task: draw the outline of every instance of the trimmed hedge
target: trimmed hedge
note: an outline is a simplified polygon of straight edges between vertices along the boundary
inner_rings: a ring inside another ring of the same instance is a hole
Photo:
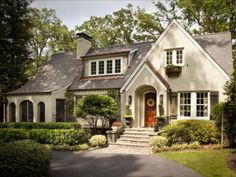
[[[25,141],[20,141],[8,143],[0,143],[0,172],[2,177],[46,177],[50,176],[50,165],[51,155],[50,150],[45,147],[45,146],[29,140],[23,140]]]
[[[211,144],[218,143],[219,139],[219,133],[215,125],[212,121],[202,120],[181,120],[174,122],[174,123],[163,128],[163,131],[162,136],[165,136],[168,140],[168,144],[170,145],[175,144],[192,143],[196,141],[200,143],[201,144]]]
[[[66,122],[46,122],[48,123],[39,122],[35,123],[31,122],[16,122],[14,123],[0,123],[0,128],[6,128],[23,129],[80,129],[81,127],[82,126],[78,123]]]
[[[73,129],[64,129],[66,130],[60,129],[54,129],[56,130],[48,129],[11,129],[13,128],[7,129],[8,128],[4,129],[0,129],[0,141],[5,142],[9,142],[27,139],[30,139],[35,141],[39,143],[45,144],[62,145],[62,144],[75,145],[80,144],[87,143],[89,138],[86,132],[82,129],[75,130]]]

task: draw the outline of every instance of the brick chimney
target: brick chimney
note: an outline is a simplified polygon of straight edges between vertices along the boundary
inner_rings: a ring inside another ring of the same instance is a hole
[[[84,56],[88,51],[91,47],[91,42],[92,38],[86,34],[82,32],[78,32],[77,34],[76,32],[77,40],[77,51],[76,53],[77,59],[81,59],[81,56]]]

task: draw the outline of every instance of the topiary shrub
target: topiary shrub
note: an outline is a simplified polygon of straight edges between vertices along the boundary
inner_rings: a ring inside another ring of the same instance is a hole
[[[81,129],[81,125],[79,123],[69,122],[46,122],[48,123],[39,122],[35,123],[31,122],[16,122],[12,123],[13,122],[9,123],[0,123],[0,128],[6,128],[23,129]]]
[[[163,128],[163,131],[162,136],[164,136],[168,139],[168,143],[169,145],[176,144],[191,143],[197,141],[201,144],[205,144],[218,143],[219,139],[219,133],[215,125],[212,121],[200,120],[181,120],[174,122],[174,123]]]
[[[50,176],[50,164],[51,154],[49,149],[48,149],[44,146],[32,141],[28,140],[23,140],[25,141],[20,141],[8,143],[1,143],[0,146],[0,172],[1,176],[6,177],[46,177]]]
[[[89,139],[90,146],[91,145],[93,147],[102,147],[106,145],[106,137],[103,135],[95,135],[93,136]]]

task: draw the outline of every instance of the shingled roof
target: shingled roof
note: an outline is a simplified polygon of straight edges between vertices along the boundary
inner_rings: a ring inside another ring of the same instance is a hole
[[[155,42],[147,42],[143,43],[138,43],[130,45],[115,46],[106,48],[98,49],[92,49],[88,52],[86,56],[90,56],[95,54],[96,53],[97,55],[104,54],[109,54],[108,50],[109,51],[113,53],[118,53],[122,51],[129,51],[133,50],[138,49],[135,53],[132,60],[131,61],[130,65],[123,76],[114,76],[94,77],[88,78],[86,79],[82,77],[80,73],[72,84],[72,85],[67,89],[72,91],[76,90],[80,90],[101,89],[117,89],[121,88],[123,84],[138,65],[139,63],[150,49],[154,43]],[[80,66],[81,72],[83,69],[83,64],[80,60]]]
[[[124,75],[108,76],[104,76],[83,78],[84,65],[82,60],[76,60],[76,57],[74,53],[62,53],[54,55],[51,58],[40,70],[33,79],[29,81],[22,87],[8,94],[38,93],[45,93],[52,92],[68,87],[68,90],[73,91],[80,90],[103,89],[120,89],[124,83],[129,77],[147,53],[151,48],[155,42],[145,42],[143,43],[138,43],[130,45],[125,45],[96,49],[90,49],[84,57],[89,57],[94,56],[105,55],[113,53],[117,53],[128,52],[137,49],[129,66],[127,70]],[[232,58],[232,51],[231,36],[229,32],[222,32],[208,35],[196,36],[194,38],[199,44],[221,67],[229,76],[233,73]]]
[[[61,54],[56,54],[51,56],[51,58],[46,64],[42,66],[37,74],[30,80],[24,85],[18,89],[8,93],[9,94],[15,94],[36,93],[48,93],[57,91],[67,87],[73,82],[76,76],[78,76],[79,69],[75,54],[73,53],[59,53]]]
[[[232,50],[231,33],[229,32],[219,32],[219,33],[204,35],[199,36],[195,36],[194,38],[200,45],[221,67],[230,77],[233,71],[232,58]]]

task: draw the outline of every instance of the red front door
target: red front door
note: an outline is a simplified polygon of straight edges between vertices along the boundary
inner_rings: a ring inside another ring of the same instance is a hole
[[[156,123],[156,117],[155,119],[156,115],[156,93],[149,93],[145,94],[145,126],[148,127],[154,127]]]

